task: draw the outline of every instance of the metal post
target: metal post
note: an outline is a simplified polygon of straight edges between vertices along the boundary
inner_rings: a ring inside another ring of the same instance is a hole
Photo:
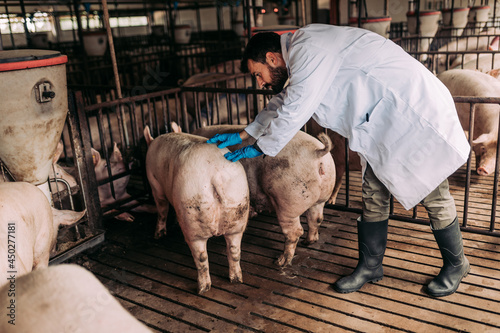
[[[102,227],[102,212],[99,200],[97,188],[97,183],[94,170],[87,121],[84,109],[82,93],[77,91],[76,96],[69,94],[69,104],[68,121],[70,134],[72,139],[71,142],[78,171],[79,183],[81,187],[84,204],[87,210],[88,224],[92,231]]]
[[[341,0],[330,0],[330,13],[329,17],[330,21],[329,23],[331,24],[338,25],[340,24],[340,6],[339,1]]]
[[[24,3],[24,0],[20,0],[21,11],[24,19],[24,27],[27,44],[28,48],[32,47],[32,43],[30,34],[28,30],[27,21],[27,16]]]
[[[109,20],[109,12],[107,2],[107,0],[102,0],[102,4],[105,24],[106,27],[111,58],[117,92],[118,99],[122,99],[122,93],[117,64],[112,32]],[[119,134],[121,140],[125,139],[125,144],[128,148],[129,142],[127,131],[123,129],[123,119],[122,117],[124,113],[123,104],[120,103],[119,112],[117,112],[117,116],[119,124]]]
[[[417,35],[420,35],[420,0],[416,0],[415,10],[416,18],[416,29]]]
[[[307,21],[306,18],[306,13],[305,0],[301,0],[302,14],[302,26],[305,26]]]
[[[80,17],[79,4],[79,0],[74,0],[73,3],[75,15],[76,21],[77,19],[78,37],[80,42],[81,50],[84,50],[83,37],[83,31],[81,22]],[[83,58],[86,59],[86,56]]]
[[[201,30],[202,32],[201,23],[201,16],[200,11],[199,4],[197,1],[196,6],[196,12],[197,26],[198,38],[201,38]]]
[[[8,21],[9,28],[11,41],[12,47],[13,49],[17,49],[14,38],[13,34],[12,29],[10,18],[9,10],[8,9],[7,0],[4,0],[5,4],[5,9]]]
[[[73,18],[74,16],[72,7],[69,3],[68,6],[70,12],[72,31],[74,45],[76,46],[77,42],[77,40],[74,28],[73,27]]]

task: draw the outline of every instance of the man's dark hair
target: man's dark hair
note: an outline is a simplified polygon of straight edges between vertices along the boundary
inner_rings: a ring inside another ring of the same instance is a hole
[[[249,73],[248,64],[248,60],[250,60],[261,63],[266,63],[266,52],[274,52],[281,53],[281,46],[280,37],[277,33],[271,32],[261,32],[253,36],[248,43],[244,51],[242,59],[240,68],[243,73]]]

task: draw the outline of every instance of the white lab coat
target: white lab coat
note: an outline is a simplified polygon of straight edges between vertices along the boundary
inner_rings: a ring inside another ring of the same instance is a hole
[[[407,210],[415,206],[467,160],[470,148],[460,124],[452,97],[448,90],[429,70],[391,41],[365,29],[317,24],[313,24],[281,36],[282,53],[289,73],[289,84],[281,93],[273,97],[267,106],[245,130],[257,140],[258,145],[266,155],[275,156],[307,122],[312,117],[322,126],[330,129],[349,139],[349,147],[369,163],[377,177]]]

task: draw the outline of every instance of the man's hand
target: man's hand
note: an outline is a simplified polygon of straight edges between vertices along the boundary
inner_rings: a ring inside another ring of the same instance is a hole
[[[254,146],[250,145],[243,148],[237,150],[233,152],[226,153],[224,156],[227,160],[234,162],[238,161],[242,158],[253,158],[262,155],[263,153],[258,151]]]
[[[234,145],[240,144],[242,143],[242,139],[239,133],[227,133],[223,134],[217,134],[208,140],[207,143],[216,143],[221,142],[218,146],[218,148],[223,148]]]

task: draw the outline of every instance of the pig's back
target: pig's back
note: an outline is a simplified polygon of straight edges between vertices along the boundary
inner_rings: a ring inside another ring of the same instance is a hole
[[[157,157],[155,174],[157,179],[162,179],[162,183],[167,199],[174,207],[181,223],[184,233],[194,234],[206,237],[223,234],[232,228],[238,229],[242,226],[230,224],[236,220],[245,219],[248,215],[249,196],[248,187],[245,171],[239,162],[233,163],[225,159],[224,154],[229,151],[225,149],[220,149],[215,145],[206,143],[206,138],[183,133],[169,133],[156,138],[149,146],[146,163],[152,163],[153,158]],[[194,223],[200,221],[204,223]]]
[[[487,74],[478,71],[465,69],[452,69],[439,74],[438,77],[445,85],[453,96],[466,96],[489,97],[500,97],[500,81]]]
[[[489,75],[478,71],[458,69],[454,69],[443,72],[437,76],[445,85],[449,89],[452,96],[493,97],[500,97],[500,81]],[[492,131],[496,133],[498,129],[498,120],[500,108],[499,104],[478,103],[476,109],[474,127],[474,139],[483,133],[487,133]],[[456,107],[461,125],[464,130],[469,131],[470,106],[468,103],[456,103]]]
[[[32,184],[21,182],[0,183],[0,239],[5,239],[5,242],[0,242],[0,254],[3,258],[7,258],[9,233],[11,235],[10,240],[15,242],[16,257],[15,266],[19,274],[23,274],[31,271],[33,265],[34,247],[37,235],[52,232],[52,215],[50,203],[41,190]],[[4,273],[12,269],[7,269],[7,259],[0,263],[0,270]],[[7,280],[3,279],[0,285]]]
[[[0,183],[0,220],[6,224],[13,221],[19,224],[21,220],[30,225],[34,224],[35,219],[40,219],[42,220],[51,216],[51,207],[48,200],[40,189],[31,184],[23,182],[7,182],[3,183]]]

